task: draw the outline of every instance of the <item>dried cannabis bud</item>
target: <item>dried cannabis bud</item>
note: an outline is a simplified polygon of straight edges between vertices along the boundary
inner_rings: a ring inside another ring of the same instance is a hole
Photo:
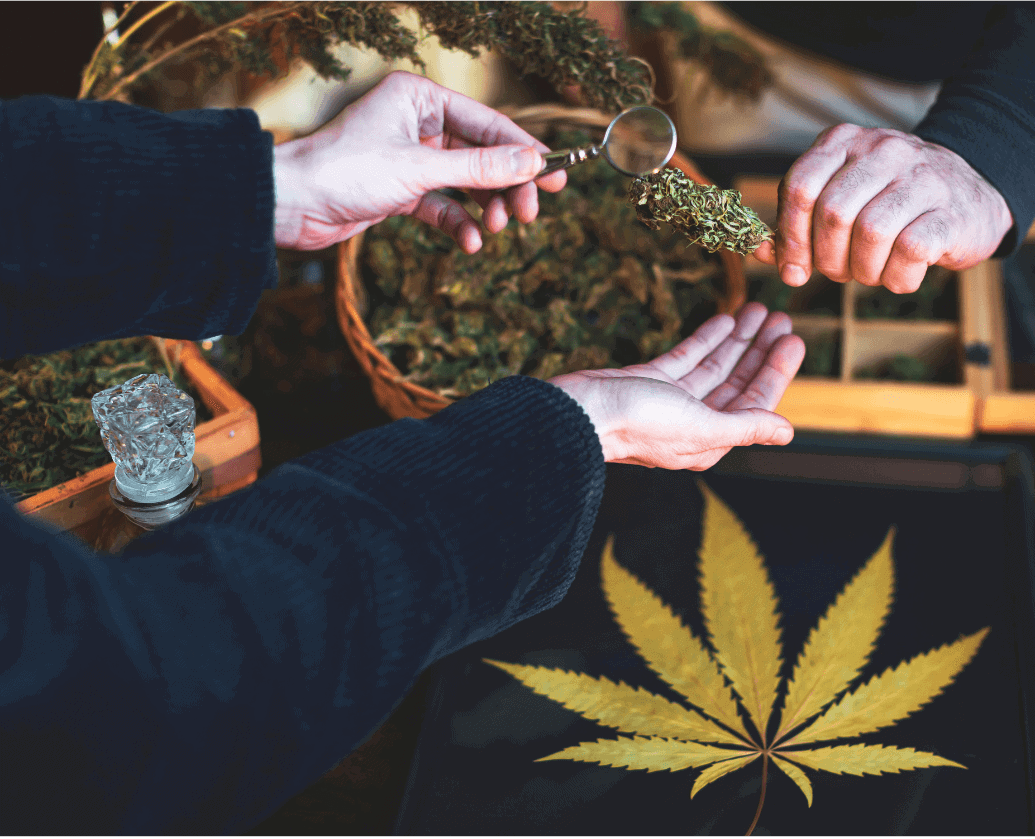
[[[724,249],[743,254],[753,253],[764,241],[772,240],[772,232],[752,210],[743,206],[740,193],[735,190],[723,190],[715,186],[699,186],[679,170],[672,167],[634,179],[629,188],[629,202],[635,206],[638,219],[652,229],[659,229],[659,222],[664,221],[686,234],[693,243],[699,243],[712,253]]]
[[[367,324],[375,343],[409,381],[448,397],[466,396],[507,375],[522,374],[545,379],[564,372],[637,363],[665,352],[717,310],[716,300],[722,274],[720,262],[696,247],[688,248],[675,230],[653,232],[636,223],[636,211],[625,199],[625,178],[606,165],[569,170],[569,186],[559,194],[541,194],[539,216],[529,225],[510,224],[503,232],[486,238],[481,251],[470,256],[458,250],[445,235],[407,216],[389,219],[366,232],[361,261],[372,313]],[[571,134],[546,140],[556,145],[571,146],[590,141],[587,135]]]

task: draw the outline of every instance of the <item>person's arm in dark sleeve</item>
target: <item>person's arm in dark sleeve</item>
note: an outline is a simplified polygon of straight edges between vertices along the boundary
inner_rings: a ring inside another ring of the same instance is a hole
[[[131,543],[120,557],[91,553],[70,537],[50,533],[0,504],[5,545],[0,570],[0,826],[5,834],[174,833],[184,834],[240,832],[253,826],[340,761],[383,721],[429,663],[559,602],[574,576],[602,496],[605,460],[592,423],[575,401],[551,383],[512,376],[423,420],[404,420],[361,434],[280,467],[254,486]]]
[[[71,101],[48,97],[27,97],[0,103],[0,359],[42,353],[95,340],[149,334],[190,339],[243,332],[263,289],[275,287],[277,275],[272,233],[274,202],[271,135],[260,130],[255,113],[248,110],[205,110],[165,114],[119,103]]]
[[[960,72],[946,79],[937,100],[914,133],[923,139],[947,147],[962,157],[1001,193],[1013,216],[1016,225],[1007,233],[995,255],[1002,258],[1016,251],[1035,218],[1035,5],[1027,3],[998,4],[990,13],[992,19],[979,47],[970,57]]]

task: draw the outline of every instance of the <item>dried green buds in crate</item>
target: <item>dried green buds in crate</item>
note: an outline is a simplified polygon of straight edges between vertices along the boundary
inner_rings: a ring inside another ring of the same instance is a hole
[[[699,243],[710,252],[726,249],[741,254],[751,254],[764,242],[772,239],[772,232],[751,209],[743,206],[740,193],[735,190],[723,190],[718,187],[699,185],[676,168],[665,169],[634,179],[629,188],[629,200],[635,206],[639,220],[655,230],[663,220],[687,235],[692,243]]]
[[[622,366],[651,359],[671,348],[716,311],[723,278],[721,262],[670,229],[655,232],[641,225],[626,197],[627,179],[607,166],[568,170],[569,185],[558,194],[541,193],[538,219],[524,226],[512,221],[502,233],[486,236],[481,250],[471,256],[457,250],[446,236],[409,217],[390,218],[366,232],[360,263],[369,304],[368,328],[378,349],[401,371],[404,379],[447,397],[466,396],[507,375],[522,374],[543,378],[583,369]],[[587,135],[574,133],[547,140],[558,148],[587,142]]]
[[[17,499],[48,489],[111,462],[91,410],[91,399],[94,394],[142,373],[168,372],[165,362],[152,342],[144,337],[100,342],[42,356],[29,356],[13,361],[0,361],[0,487]],[[211,418],[203,402],[179,371],[175,369],[173,379],[176,386],[190,394],[196,403],[199,423]]]

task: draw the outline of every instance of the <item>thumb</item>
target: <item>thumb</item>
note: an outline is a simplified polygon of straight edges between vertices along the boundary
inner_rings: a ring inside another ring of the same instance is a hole
[[[776,265],[776,257],[775,246],[772,241],[766,240],[753,252],[752,256],[765,264],[772,265]]]
[[[759,408],[748,408],[720,413],[724,420],[721,431],[722,445],[739,446],[756,444],[771,445],[785,445],[793,439],[794,434],[793,427],[787,419],[776,413]]]
[[[543,167],[544,162],[539,152],[529,146],[517,145],[497,146],[447,150],[428,149],[427,172],[430,190],[447,187],[481,189],[499,189],[531,181]]]

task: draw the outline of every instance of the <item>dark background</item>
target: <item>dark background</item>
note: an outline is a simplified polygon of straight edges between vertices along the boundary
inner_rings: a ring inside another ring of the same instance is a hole
[[[289,459],[356,432],[389,421],[373,400],[366,378],[345,344],[335,320],[333,301],[334,254],[330,251],[306,255],[281,254],[284,275],[280,288],[265,294],[247,332],[238,342],[249,362],[241,369],[224,369],[235,385],[256,408],[261,429],[263,473]],[[402,802],[433,677],[426,674],[377,732],[350,757],[254,830],[253,834],[380,834],[392,832]],[[80,74],[102,34],[99,2],[8,2],[0,5],[0,26],[7,37],[0,53],[0,99],[44,93],[75,98]],[[1030,451],[1033,438],[1010,438]],[[716,177],[723,175],[721,162],[708,162]],[[646,821],[635,833],[655,832]],[[671,777],[685,785],[686,774]],[[680,804],[686,804],[685,792],[680,792]],[[739,821],[729,829],[742,830]]]

